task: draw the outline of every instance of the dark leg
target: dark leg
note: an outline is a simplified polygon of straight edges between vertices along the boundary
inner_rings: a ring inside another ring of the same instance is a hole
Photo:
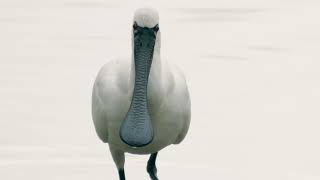
[[[157,171],[156,164],[155,164],[158,152],[152,154],[151,155],[148,161],[147,167],[147,171],[149,174],[151,179],[154,180],[158,180],[157,173]]]
[[[125,180],[125,176],[124,169],[119,169],[118,171],[120,180]]]
[[[109,144],[110,151],[112,155],[112,157],[116,165],[118,170],[119,178],[121,180],[125,180],[125,174],[124,169],[125,157],[124,152],[116,148]]]

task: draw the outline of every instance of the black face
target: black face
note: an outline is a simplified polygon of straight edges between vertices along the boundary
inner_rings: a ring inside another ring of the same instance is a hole
[[[142,27],[138,26],[136,22],[135,22],[133,26],[134,39],[134,43],[136,47],[142,47],[149,48],[153,48],[153,47],[155,43],[156,37],[157,31],[158,33],[159,28],[158,24],[152,28]]]

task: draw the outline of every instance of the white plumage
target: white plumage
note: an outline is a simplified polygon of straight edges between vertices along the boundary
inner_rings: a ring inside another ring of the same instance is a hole
[[[146,146],[137,148],[131,147],[123,142],[120,138],[119,133],[121,125],[129,108],[133,92],[134,86],[135,69],[133,57],[121,59],[121,58],[111,60],[107,64],[102,67],[97,76],[94,84],[92,98],[92,115],[96,131],[100,139],[104,142],[108,143],[115,162],[119,168],[123,168],[124,158],[124,152],[139,154],[150,154],[158,151],[171,144],[179,144],[184,138],[188,130],[190,122],[190,101],[189,94],[185,78],[183,74],[178,68],[160,57],[160,30],[157,34],[153,57],[148,84],[147,98],[150,110],[150,114],[152,121],[152,125],[154,129],[154,138],[152,142]],[[138,9],[134,16],[134,20],[140,26],[150,28],[158,24],[159,20],[158,14],[155,10],[149,9]]]

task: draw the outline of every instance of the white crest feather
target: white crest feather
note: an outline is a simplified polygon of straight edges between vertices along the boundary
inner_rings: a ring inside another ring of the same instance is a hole
[[[134,22],[135,22],[141,27],[146,27],[151,28],[158,24],[159,22],[159,17],[158,13],[155,9],[149,8],[141,8],[136,10],[134,16]]]

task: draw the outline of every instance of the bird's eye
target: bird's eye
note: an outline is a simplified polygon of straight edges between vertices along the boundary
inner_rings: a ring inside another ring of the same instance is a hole
[[[152,28],[154,32],[158,32],[159,28],[159,25],[158,24]]]
[[[139,27],[136,22],[134,22],[133,29],[133,33],[136,35],[138,33],[138,29]]]
[[[135,31],[138,27],[137,23],[135,21],[134,23],[133,28]]]

